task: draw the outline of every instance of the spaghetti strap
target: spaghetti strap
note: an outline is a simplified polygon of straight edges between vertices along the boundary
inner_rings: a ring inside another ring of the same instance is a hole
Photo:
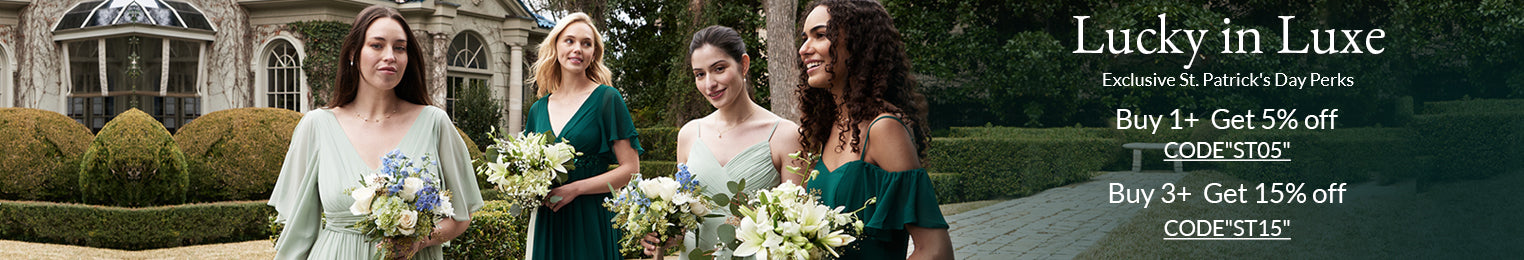
[[[870,124],[868,128],[865,132],[864,139],[862,143],[861,151],[859,155],[859,160],[864,160],[867,153],[867,147],[869,138],[871,135],[871,129],[875,123],[881,119],[887,118],[892,119],[899,122],[904,126],[904,122],[897,117],[890,115],[885,115],[874,119]],[[909,126],[905,126],[908,133],[910,131],[908,127]]]
[[[776,121],[775,121],[774,125],[770,131],[769,137],[768,137],[767,141],[771,141],[776,132],[776,129],[783,119],[782,120],[781,118]]]

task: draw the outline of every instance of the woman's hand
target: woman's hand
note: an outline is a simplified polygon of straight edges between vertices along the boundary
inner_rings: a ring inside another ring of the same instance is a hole
[[[661,248],[666,248],[676,246],[679,242],[677,241],[682,241],[684,237],[680,235],[670,238],[663,243],[656,235],[655,233],[648,233],[641,241],[644,253],[651,256],[656,256],[665,252],[659,252],[658,244],[666,244]]]
[[[550,190],[546,197],[547,199],[543,204],[554,212],[567,205],[577,197],[584,194],[584,189],[581,188],[584,182],[582,181],[577,181]],[[561,199],[553,201],[552,200],[557,197]]]

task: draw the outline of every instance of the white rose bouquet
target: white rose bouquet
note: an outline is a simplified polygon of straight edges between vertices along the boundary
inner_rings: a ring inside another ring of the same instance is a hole
[[[602,205],[617,214],[612,220],[614,228],[623,230],[623,236],[620,241],[622,248],[639,247],[639,242],[646,234],[655,233],[658,238],[667,239],[686,230],[697,231],[702,218],[709,215],[709,210],[717,205],[708,198],[701,196],[701,187],[686,165],[679,164],[675,178],[661,177],[642,179],[638,173],[631,180],[628,185],[617,191],[610,189],[614,196],[606,199]]]
[[[513,137],[499,138],[489,134],[494,143],[486,149],[477,170],[479,174],[485,175],[488,181],[496,185],[497,189],[505,194],[506,200],[512,205],[522,208],[531,208],[540,204],[549,191],[552,184],[565,182],[568,177],[567,172],[574,169],[573,159],[581,154],[562,138],[558,143],[556,137],[550,132],[542,133],[524,133]],[[551,197],[550,202],[560,201],[560,197]]]
[[[451,192],[443,189],[441,180],[427,166],[439,164],[427,155],[422,156],[420,163],[415,163],[398,150],[394,150],[384,155],[379,172],[366,175],[360,182],[362,187],[351,189],[346,192],[356,200],[350,208],[351,214],[367,218],[350,226],[366,235],[372,241],[379,241],[378,246],[381,259],[406,259],[412,256],[401,254],[408,251],[423,235],[432,233],[435,223],[443,218],[455,216],[451,201]]]

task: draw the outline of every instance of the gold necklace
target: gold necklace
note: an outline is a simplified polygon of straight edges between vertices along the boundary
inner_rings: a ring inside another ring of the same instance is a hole
[[[380,123],[391,118],[397,111],[395,107],[390,111],[383,114],[379,120],[373,117],[366,117],[361,115],[358,111],[354,111],[355,116],[360,119],[364,122],[371,123]]]
[[[723,135],[736,128],[742,125],[751,117],[757,113],[752,113],[745,116],[747,117],[742,118],[739,122],[724,130],[718,132],[717,137],[717,138],[722,139],[723,139]]]

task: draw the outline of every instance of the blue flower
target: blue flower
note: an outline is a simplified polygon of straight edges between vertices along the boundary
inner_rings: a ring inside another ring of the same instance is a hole
[[[425,186],[416,193],[417,197],[417,200],[414,205],[418,211],[429,212],[438,206],[440,198],[437,189],[432,186]]]
[[[395,194],[401,191],[403,188],[401,181],[398,181],[397,184],[388,187],[387,189],[388,189],[387,193],[390,194]]]

